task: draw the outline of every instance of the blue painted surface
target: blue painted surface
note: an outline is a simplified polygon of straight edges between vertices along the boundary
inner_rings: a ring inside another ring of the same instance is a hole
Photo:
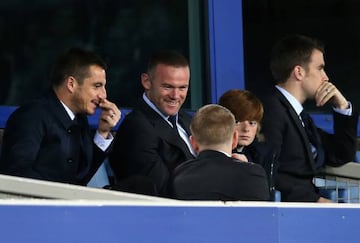
[[[332,114],[310,114],[314,121],[316,125],[326,131],[326,132],[333,133],[333,118]]]
[[[0,209],[1,220],[0,225],[2,242],[12,243],[33,242],[39,243],[74,242],[108,242],[128,242],[185,243],[189,242],[200,243],[238,242],[255,243],[313,243],[358,242],[357,232],[360,226],[360,208],[321,208],[281,207],[275,205],[271,207],[211,207],[207,206],[197,207],[169,206],[64,206],[26,206],[2,205]]]
[[[12,106],[0,106],[0,128],[5,128],[6,122],[11,113],[18,107]]]
[[[294,243],[302,242],[331,243],[359,242],[357,234],[360,224],[360,209],[342,208],[281,208],[279,216],[279,225],[280,233],[279,242]]]
[[[227,90],[236,88],[240,89],[244,89],[245,85],[244,76],[244,61],[243,38],[242,7],[242,1],[236,0],[227,0],[225,5],[224,1],[215,0],[209,0],[208,3],[209,39],[209,55],[211,87],[211,103],[217,103],[219,97]]]

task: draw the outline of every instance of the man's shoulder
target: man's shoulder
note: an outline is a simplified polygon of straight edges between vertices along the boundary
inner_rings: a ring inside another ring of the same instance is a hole
[[[264,107],[269,107],[273,108],[274,107],[279,106],[284,97],[283,96],[279,91],[274,88],[271,92],[266,93],[261,99],[261,100],[264,105]]]
[[[197,167],[201,167],[203,164],[209,162],[206,158],[199,158],[199,156],[196,158],[190,159],[186,161],[185,161],[180,164],[174,169],[173,174],[175,176],[179,175],[177,174],[187,173],[187,171],[190,171],[197,168]]]
[[[139,107],[134,107],[125,117],[122,123],[119,127],[119,128],[123,126],[121,125],[126,125],[126,126],[130,125],[130,126],[142,124],[142,125],[146,124],[150,124],[151,121],[161,118],[158,114],[151,113],[151,111],[145,110],[143,108]]]
[[[289,110],[293,110],[293,109],[290,104],[283,95],[279,93],[280,94],[273,94],[266,97],[262,99],[262,102],[264,106],[264,116],[263,123],[266,123],[270,121],[268,120],[274,121],[272,120],[277,120],[286,119],[287,116],[288,118],[288,114]]]
[[[21,117],[25,116],[29,116],[29,118],[37,117],[47,113],[49,109],[49,103],[46,98],[40,98],[38,99],[32,100],[20,106],[13,112],[11,116],[19,116]]]
[[[126,115],[124,119],[119,126],[118,130],[117,132],[122,134],[122,136],[125,136],[125,134],[132,136],[135,134],[149,134],[147,133],[155,134],[157,130],[158,132],[158,128],[162,122],[166,123],[164,122],[162,117],[156,113],[151,113],[151,111],[145,110],[138,107],[136,107]]]
[[[254,163],[249,162],[245,162],[223,155],[225,156],[216,156],[216,158],[212,158],[208,157],[204,158],[202,157],[186,161],[179,165],[174,171],[174,176],[176,177],[189,174],[193,174],[199,172],[206,174],[210,174],[214,173],[219,174],[225,174],[229,176],[232,175],[243,175],[247,174],[252,175],[254,174],[265,177],[265,172],[263,168],[259,165]]]
[[[5,130],[15,132],[20,132],[18,131],[24,132],[24,129],[29,131],[49,125],[49,119],[55,119],[51,118],[54,111],[53,107],[49,103],[46,98],[41,98],[34,100],[30,101],[18,107],[9,117],[6,123]]]
[[[143,118],[151,119],[155,118],[160,117],[150,106],[146,104],[144,100],[140,99],[138,101],[132,110],[126,115],[125,119],[145,119]]]
[[[214,167],[225,168],[229,167],[231,168],[239,166],[248,166],[249,164],[248,162],[244,162],[234,158],[228,156],[222,152],[214,150],[205,150],[201,152],[200,152],[197,158],[195,159],[190,160],[185,163],[181,164],[185,167],[188,166],[205,166]]]

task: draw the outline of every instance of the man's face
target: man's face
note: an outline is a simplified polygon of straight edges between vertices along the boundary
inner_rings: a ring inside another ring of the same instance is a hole
[[[142,74],[142,83],[145,89],[145,93],[152,103],[165,115],[174,115],[178,112],[185,100],[188,91],[190,75],[189,67],[177,67],[160,64],[156,66],[156,68],[152,74]]]
[[[306,72],[303,82],[303,89],[307,98],[312,99],[314,99],[316,92],[319,87],[323,82],[328,81],[328,77],[324,69],[325,65],[323,55],[324,54],[320,51],[315,49],[312,54],[310,64],[309,62],[308,67],[306,70],[305,68]]]
[[[89,76],[84,79],[81,85],[77,82],[76,83],[72,99],[72,106],[75,107],[75,113],[81,113],[85,114],[90,115],[94,114],[97,106],[98,106],[102,99],[106,98],[106,92],[105,88],[106,82],[106,74],[104,69],[96,65],[92,65],[89,69]]]

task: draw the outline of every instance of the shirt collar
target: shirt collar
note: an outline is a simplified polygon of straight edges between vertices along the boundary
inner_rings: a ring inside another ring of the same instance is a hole
[[[278,85],[274,86],[282,93],[294,109],[296,111],[297,115],[300,115],[301,111],[302,113],[303,108],[302,104],[290,93],[286,90]]]
[[[61,103],[65,109],[71,120],[74,120],[75,116],[75,114],[69,109],[71,108],[69,108],[64,104],[66,103],[64,103],[60,100]]]
[[[156,112],[165,120],[167,121],[169,117],[169,116],[164,115],[155,105],[151,102],[145,94],[145,91],[143,94],[143,99],[145,102],[147,104]],[[177,116],[176,114],[176,121],[178,117]]]

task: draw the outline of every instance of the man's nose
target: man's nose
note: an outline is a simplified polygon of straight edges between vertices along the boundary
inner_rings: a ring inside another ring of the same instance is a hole
[[[325,82],[329,81],[329,79],[325,71],[324,73],[324,81],[327,81]]]
[[[172,98],[178,98],[180,94],[180,90],[176,88],[173,88],[172,93],[171,94]]]
[[[101,96],[106,99],[107,97],[107,93],[105,87],[101,90]]]

